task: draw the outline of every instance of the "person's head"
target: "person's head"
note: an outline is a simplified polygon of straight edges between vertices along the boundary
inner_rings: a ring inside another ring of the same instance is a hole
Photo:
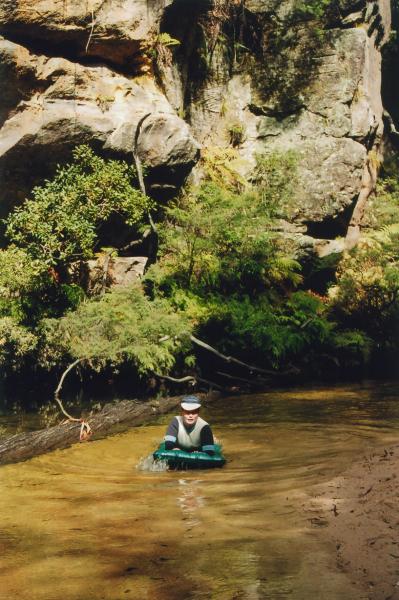
[[[190,426],[195,424],[198,418],[201,405],[198,397],[193,395],[189,396],[184,396],[181,402],[182,414],[183,420],[186,425]]]

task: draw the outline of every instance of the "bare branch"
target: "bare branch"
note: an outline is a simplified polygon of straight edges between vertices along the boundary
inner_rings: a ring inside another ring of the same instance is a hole
[[[163,375],[157,374],[159,373],[154,373],[155,376],[161,379],[163,379],[176,383],[178,383],[191,382],[194,386],[197,381],[196,377],[191,376],[187,376],[180,378],[174,378],[170,376]]]
[[[299,327],[300,329],[304,329],[316,318],[313,316],[305,320]]]
[[[226,388],[216,383],[209,380],[204,379],[199,377],[197,377],[197,381],[203,383],[204,383],[210,387],[211,388],[215,388],[224,391],[226,391]]]
[[[103,273],[102,284],[101,295],[105,294],[106,290],[108,274],[111,257],[112,252],[108,252],[106,255],[103,267]]]
[[[125,252],[143,243],[148,236],[151,230],[147,229],[144,233],[142,238],[135,240],[134,240],[130,242],[124,246],[118,248],[119,253],[120,252]]]
[[[234,381],[246,383],[252,385],[250,386],[255,386],[257,385],[263,387],[264,385],[269,383],[269,381],[262,378],[262,379],[257,378],[255,379],[249,379],[240,377],[226,373],[221,371],[217,371],[216,373],[221,376],[223,377]]]
[[[267,375],[271,375],[275,376],[280,374],[275,372],[251,365],[250,365],[231,356],[224,355],[208,344],[199,339],[192,335],[190,335],[190,340],[195,344],[211,352],[223,360],[229,363],[233,363],[243,367],[247,369],[251,372],[257,372],[262,373]]]
[[[92,20],[91,24],[91,28],[89,36],[85,49],[85,53],[87,54],[91,40],[93,35],[95,24],[94,10],[92,8],[91,12]]]
[[[135,164],[141,192],[146,196],[146,191],[145,186],[141,161],[138,155],[137,150],[138,139],[143,122],[152,114],[148,113],[142,117],[139,121],[137,125],[135,135],[132,152],[133,158]],[[153,228],[153,224],[150,218],[150,224]]]
[[[57,387],[54,393],[54,398],[63,414],[70,420],[80,422],[80,419],[77,419],[68,414],[63,405],[59,397],[64,381],[69,372],[81,362],[85,359],[77,359],[67,367],[67,368],[63,373],[61,377]]]
[[[136,129],[132,151],[133,160],[135,164],[141,192],[146,196],[146,191],[141,160],[138,154],[137,147],[141,128],[144,122],[153,113],[148,113],[139,120]],[[154,242],[149,245],[153,246],[150,250],[148,259],[147,267],[155,262],[157,253],[158,243],[158,234],[156,226],[149,209],[148,214],[148,218]]]

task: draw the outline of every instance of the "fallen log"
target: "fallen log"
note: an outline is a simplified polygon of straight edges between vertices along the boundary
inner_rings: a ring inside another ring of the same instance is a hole
[[[65,448],[78,441],[82,422],[78,420],[73,422],[66,421],[50,428],[37,431],[17,434],[0,440],[0,465],[3,464],[19,462],[53,450]],[[129,426],[142,424],[151,420],[158,415],[164,414],[178,406],[180,401],[180,397],[172,397],[159,400],[141,402],[133,400],[124,400],[117,403],[105,405],[101,411],[90,416],[86,419],[90,424],[93,439],[100,438],[116,429],[117,425]]]

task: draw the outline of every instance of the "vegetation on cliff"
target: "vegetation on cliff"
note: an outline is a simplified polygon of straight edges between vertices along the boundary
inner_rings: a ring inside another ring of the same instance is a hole
[[[41,373],[60,372],[74,360],[99,374],[129,368],[135,382],[153,375],[179,377],[200,375],[225,386],[233,380],[255,379],[244,365],[256,365],[260,384],[270,375],[289,369],[309,375],[335,373],[340,369],[363,367],[376,352],[396,353],[399,322],[399,182],[394,170],[387,171],[374,200],[369,226],[356,250],[342,256],[332,281],[322,296],[310,289],[292,240],[283,234],[279,223],[285,208],[295,202],[295,155],[259,155],[253,183],[246,183],[231,167],[231,161],[219,162],[206,158],[204,166],[205,178],[201,185],[186,189],[168,208],[157,206],[135,188],[135,173],[123,163],[101,159],[85,146],[75,150],[73,163],[59,168],[54,178],[32,192],[32,197],[10,215],[6,222],[10,245],[0,251],[0,361],[5,372],[41,369]],[[128,288],[110,290],[91,298],[70,275],[72,266],[95,255],[113,228],[126,225],[133,240],[147,227],[150,211],[157,215],[160,244],[158,259],[148,270],[143,280]],[[220,352],[218,360],[194,344],[200,338]],[[236,363],[223,366],[227,355],[234,355]]]
[[[372,342],[372,350],[394,360],[399,350],[398,336],[399,330],[399,182],[397,167],[397,159],[393,159],[384,165],[374,198],[368,212],[368,222],[358,245],[352,252],[344,255],[338,266],[337,273],[337,283],[330,288],[329,292],[335,318],[341,322],[362,331]]]
[[[60,167],[52,180],[46,181],[43,186],[34,188],[31,198],[13,212],[7,220],[7,237],[17,245],[25,249],[30,256],[51,267],[62,268],[74,261],[91,257],[98,248],[102,229],[111,223],[116,227],[121,223],[140,230],[152,205],[151,200],[140,192],[135,185],[135,171],[124,162],[112,160],[107,161],[95,155],[88,146],[79,146],[73,154],[74,162],[64,167]]]

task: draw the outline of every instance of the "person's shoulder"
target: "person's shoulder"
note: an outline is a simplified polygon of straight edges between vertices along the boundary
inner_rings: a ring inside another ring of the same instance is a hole
[[[199,424],[203,427],[207,426],[210,427],[208,422],[203,419],[204,418],[199,417],[198,420]]]
[[[179,423],[178,416],[174,416],[169,423],[168,427],[168,431],[171,430],[177,430],[179,426]]]

